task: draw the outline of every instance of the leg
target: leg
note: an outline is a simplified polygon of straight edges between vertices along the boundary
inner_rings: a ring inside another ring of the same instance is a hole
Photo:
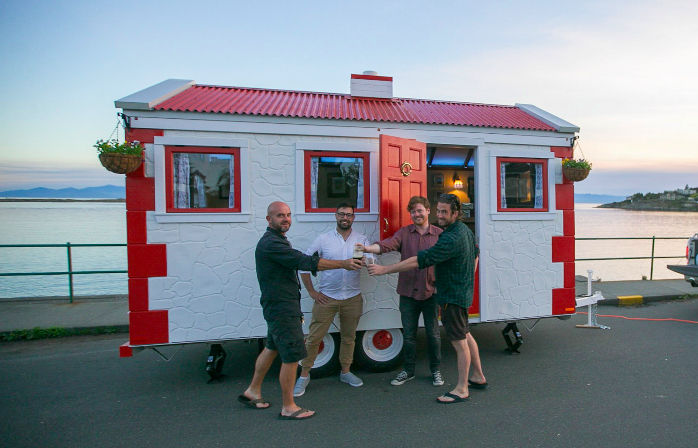
[[[441,358],[441,342],[438,318],[438,305],[435,297],[433,297],[423,302],[422,307],[422,314],[423,316],[425,329],[428,341],[428,353],[430,361],[430,369],[432,373],[440,370]]]
[[[403,328],[404,346],[403,344],[404,354],[404,370],[409,376],[414,375],[415,370],[416,358],[417,333],[420,308],[418,301],[412,298],[404,296],[400,296],[400,311]]]
[[[311,322],[309,328],[309,332],[305,343],[308,356],[300,362],[302,368],[301,377],[308,377],[318,353],[320,343],[326,334],[337,312],[339,306],[338,301],[330,299],[331,303],[324,305],[318,305],[316,302],[313,306]]]
[[[466,309],[454,304],[447,303],[441,306],[442,321],[447,336],[456,351],[457,356],[458,378],[458,382],[456,386],[450,393],[454,396],[465,398],[469,397],[468,386],[467,382],[471,357],[467,339],[469,331]],[[441,396],[436,399],[441,402],[449,402],[456,401],[456,399],[448,396]]]
[[[473,368],[473,374],[470,379],[474,382],[479,384],[483,384],[487,382],[482,369],[479,353],[479,349],[477,343],[472,335],[473,334],[468,333],[467,338],[467,343],[469,350],[472,364]]]
[[[457,353],[458,378],[458,382],[455,388],[450,392],[453,394],[463,398],[467,397],[469,395],[467,382],[471,358],[469,349],[467,339],[451,341]]]
[[[262,382],[271,365],[276,357],[278,352],[275,350],[271,350],[265,347],[258,357],[255,364],[255,372],[251,383],[243,394],[245,396],[250,399],[258,399],[262,398],[261,393]],[[269,406],[269,404],[264,404],[258,403],[257,408],[265,408]]]
[[[341,366],[341,371],[345,374],[349,372],[353,359],[353,354],[355,345],[356,331],[357,326],[363,311],[363,299],[360,294],[341,302],[339,307],[340,327],[341,340],[339,357]]]
[[[301,408],[294,403],[293,390],[296,378],[297,362],[290,362],[288,363],[282,363],[279,379],[282,391],[283,405],[281,414],[287,416],[299,411]],[[309,417],[315,413],[314,411],[307,411],[298,415],[298,418],[305,418]]]

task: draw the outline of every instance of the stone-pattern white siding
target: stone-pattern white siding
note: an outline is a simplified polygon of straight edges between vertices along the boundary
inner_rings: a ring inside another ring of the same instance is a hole
[[[248,139],[250,151],[250,166],[240,168],[249,170],[251,187],[251,217],[249,223],[157,223],[153,212],[147,212],[148,244],[163,243],[167,245],[167,277],[149,278],[149,306],[151,310],[168,310],[170,343],[264,337],[267,331],[260,304],[260,291],[256,275],[254,255],[256,244],[267,228],[266,209],[269,203],[279,200],[288,203],[293,213],[297,212],[295,201],[295,142],[300,140],[309,141],[372,144],[378,146],[378,139],[361,139],[204,132],[166,131],[165,136]],[[364,269],[362,276],[362,292],[364,296],[364,315],[380,310],[399,316],[395,288],[398,276],[369,277]],[[302,223],[295,220],[287,236],[295,248],[304,251],[319,234],[333,229],[336,225],[330,222]],[[366,235],[373,241],[378,239],[377,222],[354,222],[354,229]],[[312,301],[303,288],[301,306],[308,324]],[[152,144],[146,155],[146,176],[153,176]],[[382,257],[385,264],[398,261],[398,255],[389,254]]]
[[[481,175],[479,186],[485,192],[486,222],[485,229],[486,251],[480,256],[486,270],[486,283],[483,287],[481,296],[486,307],[486,320],[490,321],[519,319],[552,315],[552,289],[564,287],[563,263],[552,263],[552,237],[562,235],[562,211],[557,212],[556,220],[526,221],[492,221],[489,210],[497,210],[490,193],[491,183],[498,181],[489,177],[491,157],[484,157],[486,166],[478,167]],[[487,150],[504,149],[550,151],[548,147],[495,144],[486,144]],[[548,204],[553,209],[554,203]]]

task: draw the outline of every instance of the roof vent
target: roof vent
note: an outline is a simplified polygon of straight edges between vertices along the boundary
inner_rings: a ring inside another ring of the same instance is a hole
[[[351,75],[351,80],[350,93],[352,97],[382,98],[387,99],[393,99],[393,77],[379,76],[377,72],[373,71],[364,71],[362,75],[354,74]]]

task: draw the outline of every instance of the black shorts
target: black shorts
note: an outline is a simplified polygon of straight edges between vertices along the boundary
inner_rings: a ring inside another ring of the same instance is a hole
[[[444,327],[447,338],[451,341],[462,340],[466,339],[468,332],[469,334],[468,309],[454,304],[446,303],[441,305],[441,321]]]
[[[286,317],[267,321],[268,329],[266,348],[270,350],[278,351],[281,359],[282,363],[291,363],[298,362],[307,356],[304,340],[304,336],[301,317]]]

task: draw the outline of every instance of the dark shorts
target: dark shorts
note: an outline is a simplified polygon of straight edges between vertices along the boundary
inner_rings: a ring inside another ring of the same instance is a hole
[[[307,356],[304,339],[301,317],[286,317],[267,321],[268,329],[266,348],[270,350],[278,351],[281,359],[282,363],[291,363],[298,362]]]
[[[457,305],[448,303],[441,305],[441,321],[444,327],[447,338],[451,341],[464,340],[469,332],[468,313],[467,309]]]

